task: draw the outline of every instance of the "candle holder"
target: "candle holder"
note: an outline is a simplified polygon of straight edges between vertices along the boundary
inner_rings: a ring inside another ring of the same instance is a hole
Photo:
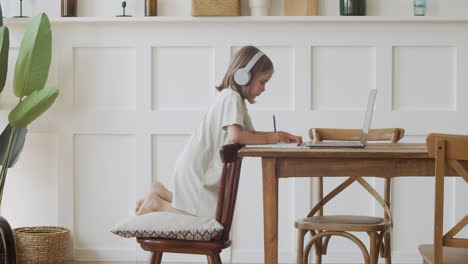
[[[121,3],[122,9],[123,7],[123,11],[122,15],[118,15],[115,17],[132,17],[131,15],[127,15],[125,12],[125,8],[127,7],[127,3],[126,1],[122,1]]]
[[[23,16],[23,7],[22,3],[23,5],[23,0],[19,0],[20,2],[20,15],[18,16],[13,16],[13,18],[26,18],[29,16]]]

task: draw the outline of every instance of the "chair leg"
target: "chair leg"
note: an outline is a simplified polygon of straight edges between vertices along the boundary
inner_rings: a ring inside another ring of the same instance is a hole
[[[383,240],[379,250],[380,254],[381,259],[382,258],[385,258],[385,254],[386,248],[387,244],[386,246],[385,240],[384,242]]]
[[[217,254],[213,256],[214,264],[222,264],[222,262],[219,254]]]
[[[214,264],[214,261],[212,256],[208,255],[207,256],[207,260],[208,264]]]
[[[162,257],[163,253],[161,252],[151,252],[149,263],[150,264],[161,264],[162,260]]]
[[[311,250],[315,243],[316,242],[312,241],[314,239],[311,239],[307,244],[304,249],[303,253],[302,264],[308,264],[309,262],[309,253],[310,255]]]
[[[324,239],[324,243],[322,245],[322,255],[327,255],[327,251],[329,242],[331,238],[331,236],[326,236]]]
[[[321,251],[317,252],[316,253],[316,259],[315,257],[316,264],[322,264],[322,255]]]
[[[387,231],[384,237],[385,247],[385,264],[390,264],[392,263],[391,256],[391,236],[390,231]]]
[[[315,245],[316,259],[315,257],[316,264],[322,264],[322,254],[323,238],[319,238],[315,244]],[[322,233],[321,232],[320,229],[317,233],[318,234]]]
[[[377,264],[378,260],[379,253],[379,249],[377,246],[378,241],[377,238],[377,232],[368,232],[368,233],[370,240],[370,247],[369,251],[370,255],[370,264]]]
[[[301,229],[299,227],[298,232],[298,238],[297,249],[296,264],[306,264],[308,263],[303,263],[304,245],[304,238],[307,232],[307,230]]]

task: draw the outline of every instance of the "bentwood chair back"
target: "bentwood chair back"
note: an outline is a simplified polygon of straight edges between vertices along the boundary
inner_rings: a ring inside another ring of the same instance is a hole
[[[391,242],[390,231],[392,224],[392,220],[390,208],[390,199],[391,179],[386,177],[385,182],[384,198],[362,177],[351,177],[349,178],[324,197],[323,192],[323,177],[319,177],[318,182],[318,203],[311,211],[306,218],[297,220],[295,224],[299,230],[297,264],[307,264],[308,256],[312,246],[315,246],[316,264],[322,263],[322,255],[326,255],[329,242],[332,236],[339,236],[347,238],[354,242],[361,250],[366,263],[377,263],[379,252],[385,259],[386,264],[391,264],[391,255],[390,248]],[[361,185],[381,204],[384,209],[384,217],[338,215],[328,216],[324,216],[324,206],[331,200],[355,181]],[[309,130],[310,138],[315,141],[332,140],[357,141],[361,139],[362,130],[356,129],[341,129],[319,128],[313,128]],[[390,128],[386,129],[370,129],[368,137],[368,141],[379,141],[393,143],[397,143],[404,135],[404,129],[398,128]],[[348,232],[368,232],[370,239],[370,248],[369,253],[361,240]],[[304,249],[304,237],[307,232],[311,232],[313,237]]]

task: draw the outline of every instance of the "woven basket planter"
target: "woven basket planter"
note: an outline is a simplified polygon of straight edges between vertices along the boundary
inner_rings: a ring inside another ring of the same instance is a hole
[[[42,227],[26,227],[14,229],[17,251],[18,264],[60,264],[64,263],[70,241],[70,230],[62,227],[56,227],[44,226]]]
[[[240,16],[240,0],[192,0],[192,16]]]

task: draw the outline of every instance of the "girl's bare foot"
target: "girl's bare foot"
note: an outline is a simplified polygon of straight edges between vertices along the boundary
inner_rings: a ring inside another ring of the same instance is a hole
[[[137,214],[137,213],[144,201],[145,200],[141,199],[137,201],[136,206],[134,213]]]
[[[181,214],[190,215],[189,214],[183,211],[173,208],[171,203],[167,201],[156,194],[154,193],[147,196],[137,212],[136,211],[136,215],[141,215],[153,212],[169,212]]]
[[[157,181],[154,181],[151,186],[149,194],[144,199],[137,202],[137,206],[135,214],[138,215],[146,214],[152,212],[170,212],[182,214],[189,214],[185,212],[172,207],[172,193],[163,185]]]
[[[159,212],[166,212],[170,211],[171,206],[169,202],[160,197],[157,193],[150,193],[145,199],[136,213],[136,215],[140,215],[158,211]]]

